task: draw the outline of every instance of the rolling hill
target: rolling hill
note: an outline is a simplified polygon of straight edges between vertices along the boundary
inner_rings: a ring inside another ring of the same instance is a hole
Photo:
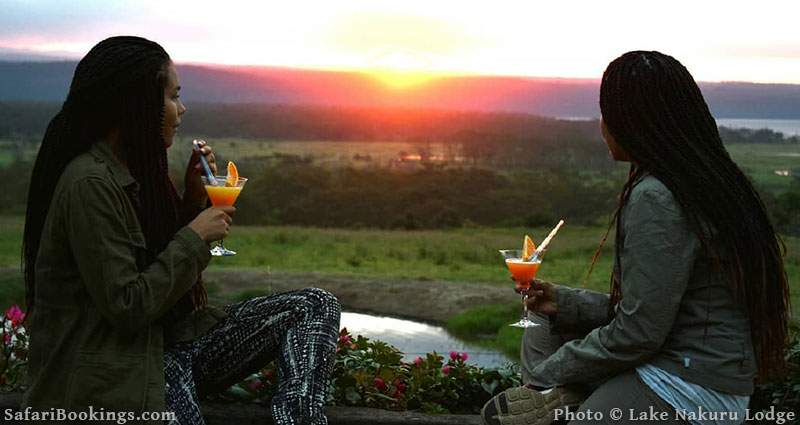
[[[599,80],[507,77],[449,77],[430,80],[422,84],[401,89],[390,87],[371,75],[353,72],[316,71],[269,67],[179,64],[178,68],[183,88],[182,96],[190,106],[192,102],[215,103],[243,103],[375,107],[425,108],[490,112],[511,112],[563,117],[595,117],[599,115],[597,103]],[[700,84],[712,111],[717,118],[773,118],[800,119],[800,85],[724,82]],[[0,61],[0,101],[63,101],[76,63],[72,61],[38,62]]]

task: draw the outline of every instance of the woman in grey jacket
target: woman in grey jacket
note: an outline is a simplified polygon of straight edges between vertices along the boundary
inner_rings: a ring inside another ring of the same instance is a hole
[[[486,424],[547,424],[558,418],[573,423],[612,423],[654,420],[662,422],[703,424],[743,422],[755,378],[766,380],[779,375],[785,366],[783,351],[786,343],[789,309],[788,285],[779,242],[756,190],[726,152],[700,90],[686,68],[670,56],[657,52],[631,51],[613,61],[603,75],[600,97],[602,135],[614,159],[631,163],[629,177],[622,190],[614,221],[616,225],[615,263],[610,295],[534,281],[529,306],[543,326],[527,329],[521,353],[524,387],[510,389],[489,401],[482,411]]]

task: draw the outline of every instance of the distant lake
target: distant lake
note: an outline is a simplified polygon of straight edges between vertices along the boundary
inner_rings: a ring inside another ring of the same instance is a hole
[[[717,125],[734,129],[741,128],[757,130],[766,128],[774,131],[783,133],[786,136],[800,136],[800,119],[733,119],[723,118],[721,119],[716,119]],[[567,116],[555,117],[560,120],[571,121],[588,121],[598,119],[597,117]]]

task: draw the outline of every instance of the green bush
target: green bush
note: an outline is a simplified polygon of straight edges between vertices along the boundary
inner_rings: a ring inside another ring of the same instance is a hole
[[[783,380],[770,383],[757,385],[749,406],[751,412],[768,411],[773,408],[777,412],[800,412],[800,334],[795,329],[795,335],[793,340],[789,345],[786,356],[788,365],[787,373]]]

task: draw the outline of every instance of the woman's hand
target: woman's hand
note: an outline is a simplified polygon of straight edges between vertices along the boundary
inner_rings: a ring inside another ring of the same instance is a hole
[[[190,222],[188,226],[198,234],[207,244],[222,239],[228,235],[230,225],[232,221],[232,216],[236,209],[232,206],[221,206],[217,207],[210,207],[201,212],[195,219]]]
[[[526,301],[528,309],[533,312],[537,312],[547,315],[555,315],[558,310],[556,299],[556,285],[552,283],[535,278],[527,292],[528,296]],[[525,290],[517,284],[516,292],[521,293]]]
[[[215,158],[211,147],[203,140],[198,140],[199,151],[192,149],[192,153],[188,163],[184,179],[185,185],[184,203],[191,205],[206,205],[207,195],[201,177],[204,173],[203,167],[200,161],[201,154],[204,156],[213,174],[216,175],[217,169]]]

